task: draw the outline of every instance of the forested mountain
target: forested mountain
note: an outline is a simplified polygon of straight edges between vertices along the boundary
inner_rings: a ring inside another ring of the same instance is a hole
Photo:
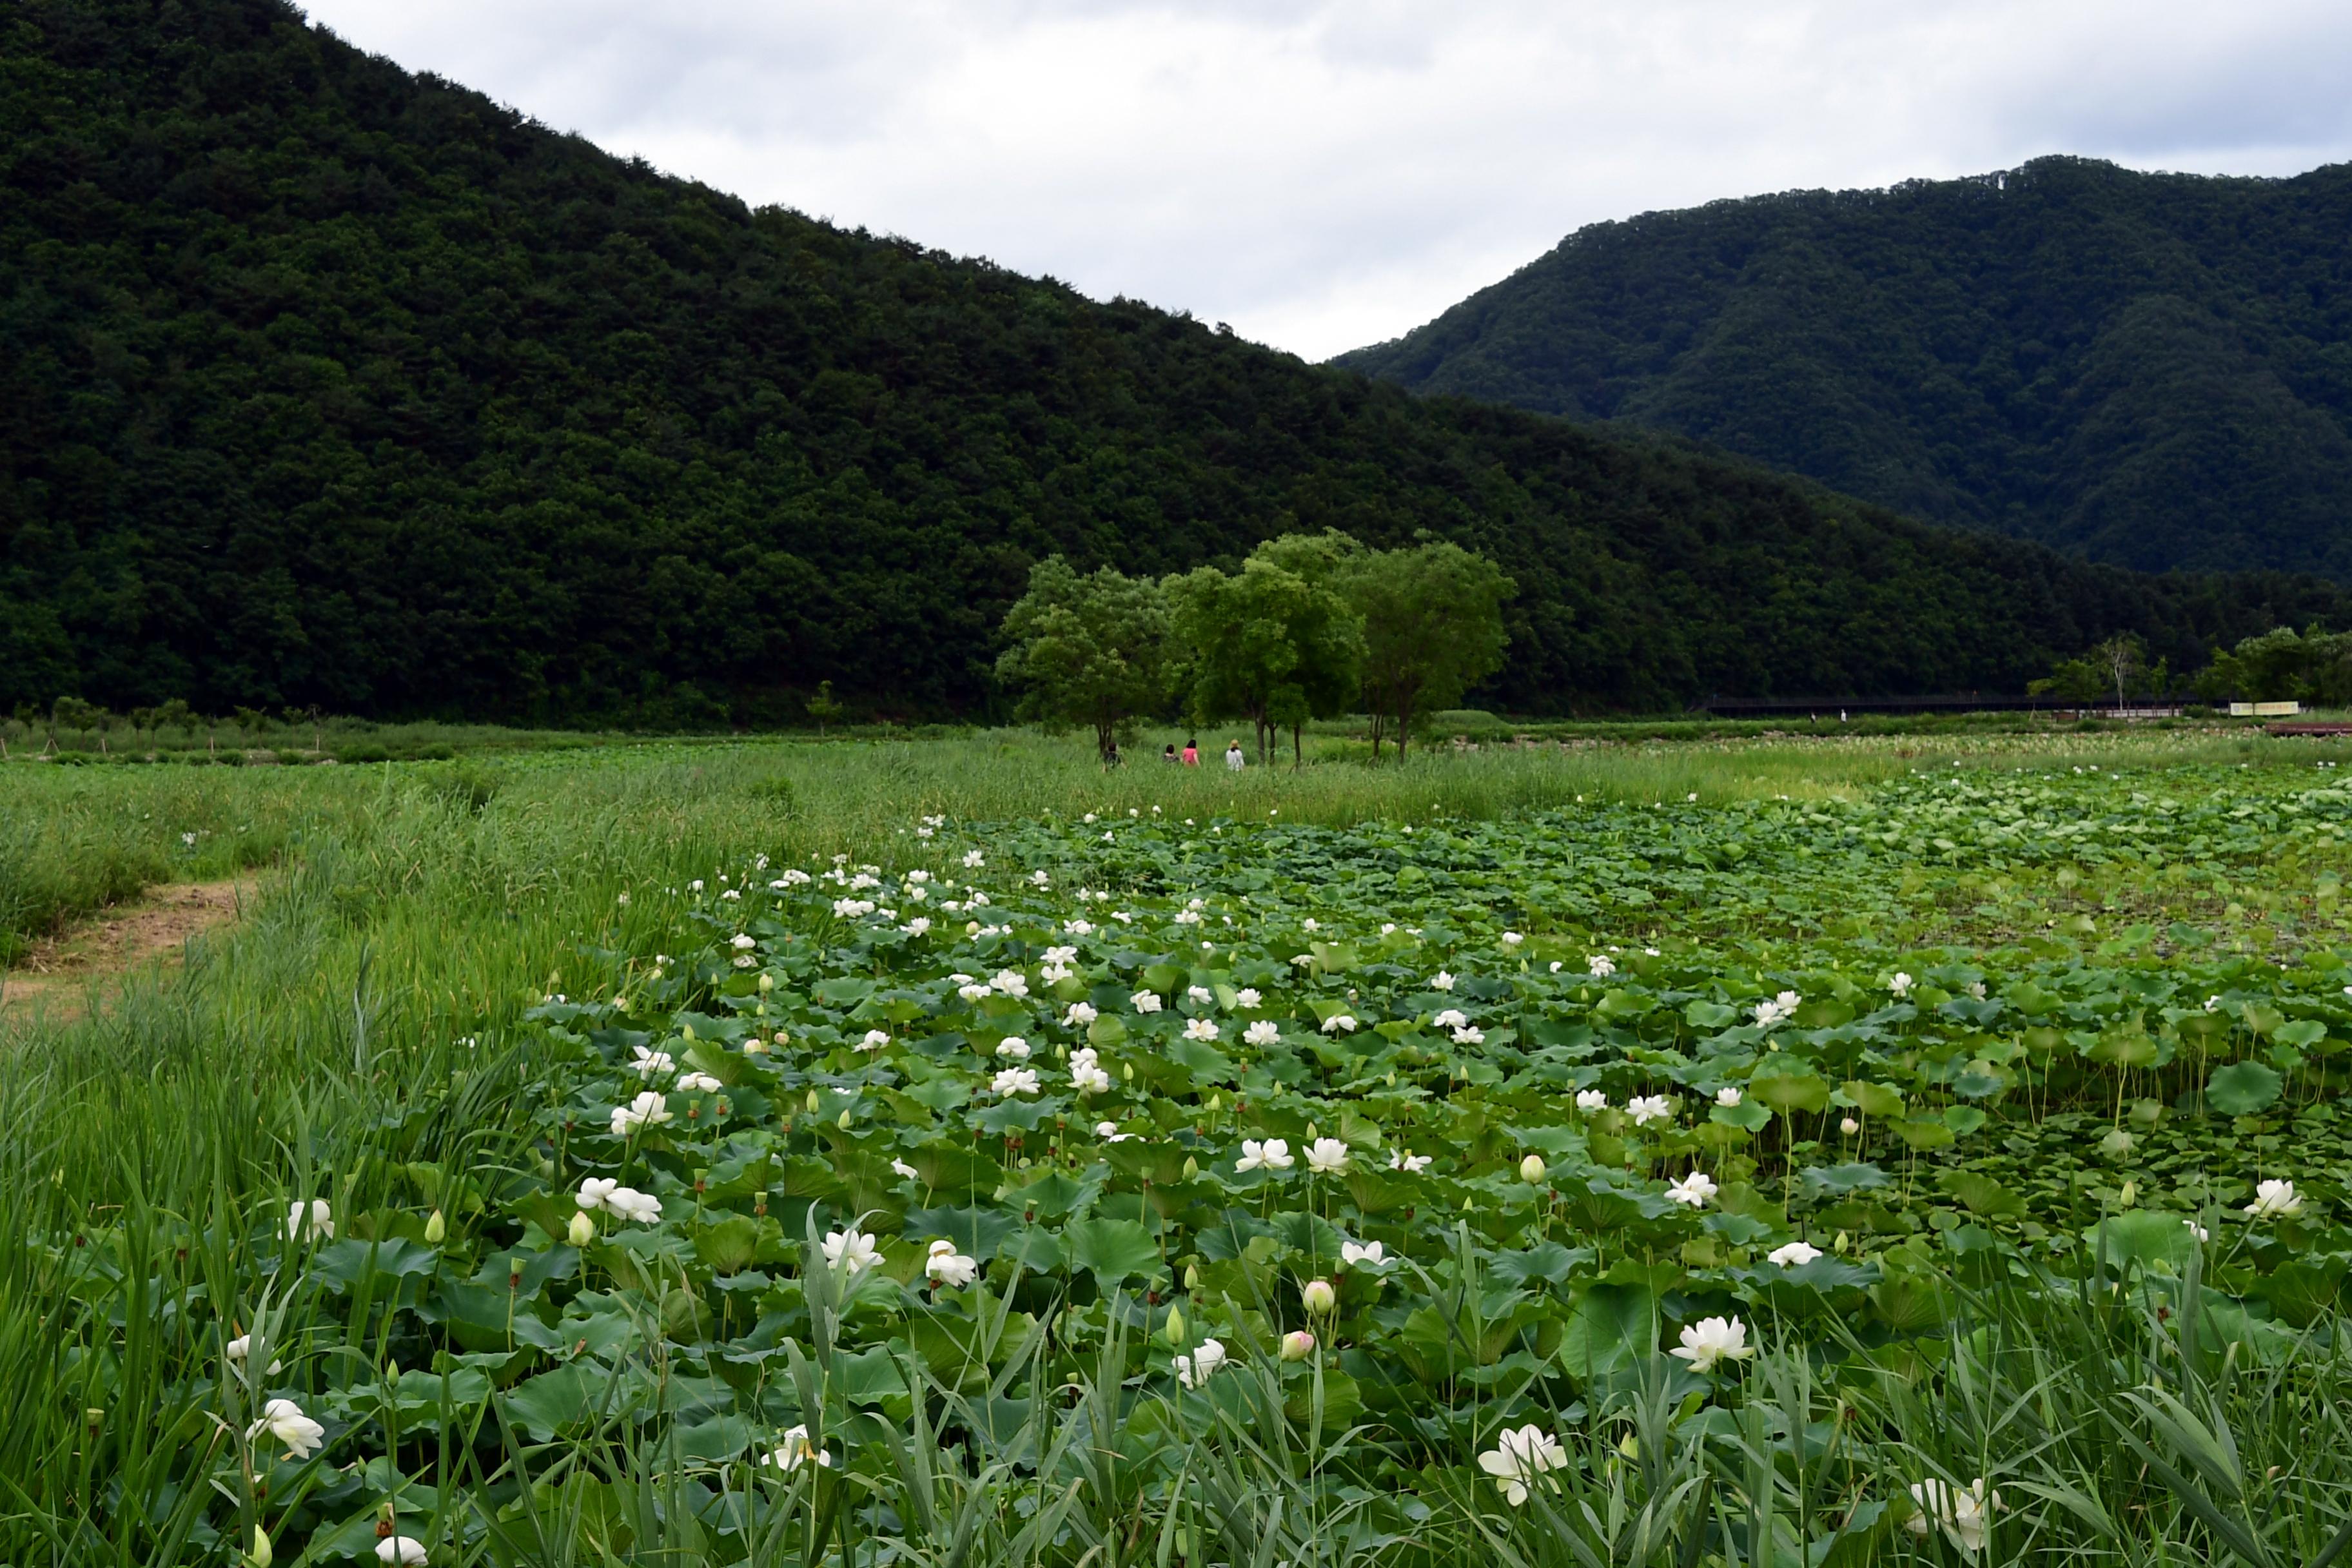
[[[604,154],[445,82],[413,76],[310,27],[281,0],[15,0],[0,27],[0,704],[75,694],[119,707],[181,695],[205,708],[315,703],[346,711],[664,721],[790,716],[821,679],[866,708],[906,715],[992,710],[995,626],[1044,554],[1153,573],[1238,555],[1274,531],[1338,526],[1382,545],[1430,530],[1496,556],[1518,581],[1508,665],[1486,700],[1527,710],[1658,706],[1699,694],[2011,687],[2115,629],[2139,629],[2179,666],[2279,620],[2342,617],[2343,595],[2312,580],[2143,578],[1990,537],[1933,529],[1751,468],[1510,410],[1427,399],[1237,342],[1192,321],[740,201]]]
[[[2145,174],[2077,158],[2045,158],[2008,173],[1875,191],[1791,193],[1592,226],[1414,332],[1339,362],[1414,388],[1682,433],[1924,518],[1999,531],[2138,569],[2315,571],[2352,581],[2352,164],[2280,180]]]

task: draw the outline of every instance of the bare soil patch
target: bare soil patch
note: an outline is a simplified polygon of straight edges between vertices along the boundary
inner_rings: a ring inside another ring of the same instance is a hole
[[[249,879],[169,885],[151,889],[138,900],[109,909],[59,935],[37,943],[20,964],[0,975],[0,1012],[13,1015],[37,1009],[57,1021],[69,1020],[88,1010],[95,985],[152,963],[178,964],[191,938],[232,923],[255,901],[258,886]]]

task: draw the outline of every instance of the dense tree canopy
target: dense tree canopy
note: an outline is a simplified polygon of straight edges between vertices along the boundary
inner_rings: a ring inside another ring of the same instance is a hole
[[[2003,174],[1873,191],[1791,193],[1596,225],[1402,339],[1342,357],[1341,363],[1415,388],[1685,434],[1921,517],[2000,531],[2140,569],[2305,569],[2352,580],[2352,163],[2280,180],[2140,174],[2086,160],[2049,157]]]
[[[1372,547],[1449,538],[1494,560],[1514,579],[1507,661],[1478,697],[1517,710],[1658,707],[1708,694],[2016,688],[2062,655],[2129,629],[2181,664],[2276,624],[2344,619],[2336,589],[2291,578],[2159,580],[2081,565],[2012,542],[1937,530],[1741,465],[1511,410],[1434,402],[1251,345],[1193,321],[731,198],[607,155],[463,90],[354,51],[276,0],[22,0],[0,11],[0,707],[75,694],[121,710],[181,697],[207,711],[316,704],[343,712],[654,721],[799,717],[825,679],[855,712],[1000,713],[997,626],[1044,557],[1153,576],[1239,560],[1268,536],[1341,527]]]

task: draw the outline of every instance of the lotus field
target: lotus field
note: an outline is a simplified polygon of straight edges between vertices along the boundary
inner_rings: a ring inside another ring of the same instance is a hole
[[[2342,1336],[2352,989],[2340,879],[2351,795],[2325,766],[2074,765],[1920,772],[1848,799],[1593,802],[1477,821],[1437,814],[1326,826],[1140,805],[986,822],[913,808],[889,831],[814,853],[751,846],[675,886],[636,885],[497,1042],[375,1041],[376,1062],[431,1064],[354,1146],[291,1148],[278,1198],[208,1223],[121,1205],[40,1239],[62,1290],[60,1402],[89,1415],[61,1465],[87,1476],[87,1521],[24,1559],[70,1561],[101,1537],[132,1561],[1167,1564],[2325,1562],[2352,1541],[2352,1368]],[[113,1409],[109,1389],[134,1355],[161,1365],[158,1408]],[[497,1113],[513,1136],[456,1159],[451,1129]],[[134,1442],[147,1496],[105,1492]]]

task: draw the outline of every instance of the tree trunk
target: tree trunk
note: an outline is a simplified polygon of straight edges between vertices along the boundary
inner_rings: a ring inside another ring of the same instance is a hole
[[[1303,765],[1303,752],[1301,738],[1302,725],[1295,723],[1292,727],[1294,746],[1294,772],[1299,771]]]
[[[1385,712],[1376,711],[1371,714],[1371,737],[1376,767],[1381,763],[1386,721]]]
[[[1400,701],[1396,714],[1397,727],[1396,742],[1401,768],[1406,759],[1410,726],[1411,706],[1409,702]]]

